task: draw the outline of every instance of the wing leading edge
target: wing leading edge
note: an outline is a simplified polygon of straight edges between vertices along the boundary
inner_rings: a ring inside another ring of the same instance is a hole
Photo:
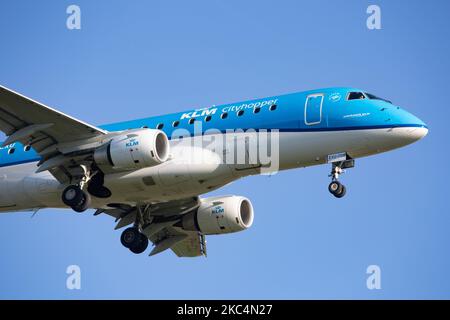
[[[36,101],[31,99],[5,87],[0,86],[0,130],[4,132],[8,137],[5,143],[7,145],[16,142],[20,142],[25,145],[30,145],[39,153],[43,150],[54,144],[71,142],[86,139],[88,139],[108,133],[106,131],[74,118]]]
[[[58,111],[7,88],[0,85],[0,129],[8,136],[3,146],[19,142],[26,146],[30,146],[42,157],[38,164],[37,172],[48,170],[60,183],[66,183],[84,173],[82,165],[90,162],[89,157],[95,147],[99,146],[108,134],[108,132]]]

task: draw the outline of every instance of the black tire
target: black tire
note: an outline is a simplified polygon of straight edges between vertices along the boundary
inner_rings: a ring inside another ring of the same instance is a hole
[[[62,199],[63,203],[70,207],[76,206],[80,204],[83,200],[84,195],[83,192],[78,186],[74,185],[70,185],[63,190],[62,195]]]
[[[333,181],[329,184],[328,189],[331,194],[335,195],[339,193],[341,193],[340,192],[342,188],[342,184],[339,181],[335,180],[337,181]]]
[[[147,248],[149,243],[147,236],[143,235],[145,234],[140,233],[138,244],[137,242],[136,245],[129,248],[131,252],[135,253],[136,254],[140,254],[144,252]]]
[[[89,183],[87,190],[92,196],[100,198],[107,198],[111,197],[112,194],[110,190],[104,186],[104,174],[103,172],[99,170],[99,172],[93,176]]]
[[[87,189],[90,194],[95,197],[100,198],[107,198],[111,197],[112,194],[110,190],[107,188],[103,186],[101,186],[89,185]]]
[[[341,185],[341,189],[339,193],[335,194],[336,199],[337,198],[341,198],[345,196],[346,192],[346,187],[343,185]]]
[[[120,240],[123,246],[127,248],[130,248],[136,246],[140,241],[140,233],[137,227],[131,227],[126,229],[122,232]]]
[[[87,193],[83,191],[82,192],[82,198],[79,203],[73,206],[72,207],[73,210],[80,213],[85,211],[90,207],[91,203],[91,196]]]

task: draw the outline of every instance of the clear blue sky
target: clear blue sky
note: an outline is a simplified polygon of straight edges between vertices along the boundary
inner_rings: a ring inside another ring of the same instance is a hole
[[[90,123],[101,124],[179,111],[190,108],[330,86],[360,87],[390,100],[415,114],[430,126],[429,135],[420,142],[402,149],[357,161],[357,166],[342,177],[349,190],[345,199],[337,200],[327,192],[329,166],[287,171],[271,177],[263,176],[244,179],[214,193],[245,195],[252,200],[256,213],[254,227],[242,233],[208,237],[209,258],[179,259],[169,251],[154,257],[131,255],[119,242],[120,231],[113,231],[114,221],[108,216],[93,217],[91,211],[80,215],[67,210],[43,210],[31,220],[29,213],[0,215],[0,298],[381,298],[450,298],[449,258],[450,220],[448,187],[449,173],[448,165],[450,68],[449,23],[450,1],[236,1],[232,0],[156,1],[76,1],[3,1],[0,7],[0,83]],[[66,28],[66,7],[73,2],[82,8],[82,29],[71,31]],[[379,4],[382,11],[382,30],[371,31],[366,28],[366,9],[369,4]],[[82,272],[82,290],[73,292],[66,289],[66,266],[78,264]],[[380,265],[382,272],[382,290],[366,289],[366,267],[372,264]]]

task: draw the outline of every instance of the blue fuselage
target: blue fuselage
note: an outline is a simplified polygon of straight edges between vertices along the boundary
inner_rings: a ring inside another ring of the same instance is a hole
[[[425,124],[418,118],[399,107],[379,98],[371,98],[361,90],[349,88],[328,88],[252,100],[236,103],[191,110],[184,112],[98,126],[109,131],[118,131],[145,127],[162,129],[169,138],[176,138],[180,133],[192,135],[200,123],[201,134],[213,129],[225,132],[229,129],[253,129],[257,130],[268,129],[276,129],[280,132],[308,132],[357,130],[408,127],[426,128]],[[0,167],[30,162],[39,161],[39,156],[31,149],[16,143],[0,149]],[[352,93],[361,93],[360,98],[351,99]]]

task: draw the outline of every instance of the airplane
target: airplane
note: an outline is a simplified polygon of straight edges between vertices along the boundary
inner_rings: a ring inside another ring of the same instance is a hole
[[[136,254],[143,253],[152,241],[150,256],[170,249],[179,257],[207,256],[206,235],[223,234],[245,230],[252,225],[254,217],[253,205],[248,198],[236,195],[199,197],[245,176],[271,173],[283,170],[327,164],[331,166],[329,192],[337,198],[343,198],[347,189],[339,180],[341,173],[355,165],[355,159],[381,153],[411,144],[427,135],[428,127],[423,121],[390,101],[356,88],[340,87],[314,90],[245,101],[230,104],[193,109],[183,112],[98,126],[81,121],[0,85],[0,130],[7,136],[0,150],[0,212],[35,211],[45,208],[70,208],[77,212],[96,209],[94,215],[105,214],[114,218],[117,223],[115,230],[126,227],[119,238],[123,246]]]

